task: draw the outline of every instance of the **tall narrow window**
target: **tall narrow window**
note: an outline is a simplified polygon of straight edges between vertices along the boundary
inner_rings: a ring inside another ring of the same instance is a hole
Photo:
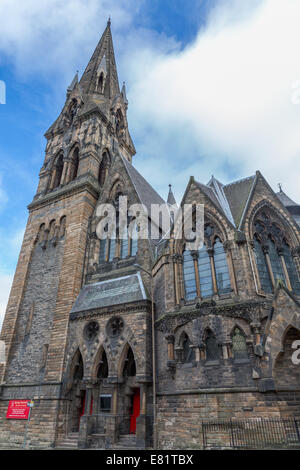
[[[71,164],[70,181],[75,180],[73,179],[77,178],[78,173],[79,161],[79,152],[78,148],[76,148],[73,153]]]
[[[135,256],[137,254],[138,248],[138,236],[137,238],[138,232],[138,227],[135,221],[133,227],[132,232],[132,236],[130,242],[131,246],[130,247],[130,254],[131,256]]]
[[[218,361],[220,358],[220,352],[218,344],[215,336],[212,331],[208,331],[206,338],[205,345],[206,343],[206,360],[209,361]]]
[[[109,242],[109,261],[112,261],[114,259],[115,255],[116,244],[116,240],[115,238],[111,238]]]
[[[298,295],[300,295],[300,284],[299,277],[297,271],[291,252],[289,245],[285,242],[284,242],[282,247],[283,251],[283,255],[287,269],[291,286],[294,292]]]
[[[293,292],[300,295],[300,282],[297,270],[292,257],[290,247],[285,237],[288,231],[281,226],[281,222],[276,219],[276,214],[270,215],[266,210],[262,210],[257,216],[254,225],[255,229],[254,240],[254,245],[257,265],[262,289],[268,293],[272,292],[278,281],[283,282],[287,287],[289,279]],[[274,287],[271,281],[274,277]]]
[[[202,249],[199,250],[198,255],[198,265],[199,273],[201,288],[201,297],[206,298],[213,296],[213,288],[211,270],[211,265],[209,256],[205,245],[203,245]]]
[[[189,339],[188,335],[184,333],[184,334],[181,340],[181,343],[183,351],[182,352],[183,356],[182,356],[184,364],[185,363],[189,363],[195,360],[195,354],[194,350],[190,347],[191,345],[190,339]]]
[[[184,281],[186,300],[190,300],[194,299],[197,295],[196,283],[195,276],[194,262],[190,251],[185,251],[183,255],[183,265]]]
[[[54,184],[54,188],[58,187],[61,183],[61,179],[63,170],[63,155],[60,155],[57,160],[55,168],[56,170],[56,172]]]
[[[267,265],[266,260],[261,244],[257,239],[258,238],[254,238],[254,244],[256,261],[260,279],[261,286],[262,290],[268,293],[272,293],[272,284]]]
[[[218,237],[214,245],[214,262],[217,282],[218,290],[219,294],[225,294],[231,292],[231,285],[229,272],[228,267],[226,254],[224,250],[223,245]]]
[[[120,240],[120,254],[122,260],[128,256],[128,232],[127,227],[124,227],[122,236]]]
[[[274,275],[275,282],[276,284],[278,280],[283,281],[285,284],[285,278],[281,260],[279,256],[274,242],[269,238],[268,240],[268,244],[270,261],[272,268],[273,275]]]
[[[106,253],[107,239],[101,239],[100,242],[100,250],[99,263],[102,264],[106,261]]]
[[[247,347],[246,340],[243,334],[239,328],[235,328],[232,337],[232,344],[233,354],[235,359],[247,359],[248,357]]]

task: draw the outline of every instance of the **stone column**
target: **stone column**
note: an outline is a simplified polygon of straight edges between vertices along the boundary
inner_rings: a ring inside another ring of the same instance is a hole
[[[197,297],[200,298],[201,298],[200,278],[199,274],[198,259],[198,251],[192,251],[191,253],[193,260],[194,264],[195,276],[196,283]]]
[[[210,259],[211,271],[212,275],[213,289],[215,295],[219,294],[218,293],[217,281],[216,276],[214,261],[214,260],[213,256],[214,252],[213,248],[209,248],[207,251],[208,254]]]
[[[175,360],[174,347],[175,339],[174,335],[170,334],[166,336],[166,339],[168,343],[168,359],[169,361],[173,361]]]

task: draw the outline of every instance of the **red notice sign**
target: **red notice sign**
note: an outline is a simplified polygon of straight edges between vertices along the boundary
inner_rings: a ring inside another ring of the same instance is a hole
[[[11,400],[8,406],[6,418],[9,419],[28,419],[29,412],[30,408],[27,404],[31,401],[29,400]]]

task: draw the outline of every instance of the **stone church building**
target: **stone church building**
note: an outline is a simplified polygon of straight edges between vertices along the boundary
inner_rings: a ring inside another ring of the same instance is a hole
[[[26,420],[8,419],[6,414],[10,400],[34,400],[28,431],[28,441],[31,447],[110,448],[202,448],[201,421],[280,419],[300,417],[300,366],[292,362],[294,340],[300,340],[300,207],[282,191],[275,193],[260,172],[229,184],[223,184],[213,177],[206,185],[194,177],[190,178],[181,204],[205,204],[204,245],[200,250],[186,250],[186,240],[175,238],[173,228],[167,235],[160,226],[158,240],[122,238],[117,226],[116,238],[99,240],[96,230],[99,219],[97,209],[100,204],[112,203],[117,208],[120,195],[127,196],[129,205],[142,204],[147,207],[165,202],[131,163],[135,152],[127,121],[127,102],[125,86],[120,90],[109,21],[102,37],[81,79],[76,75],[67,91],[66,102],[58,118],[45,134],[47,145],[36,194],[28,207],[29,216],[0,338],[6,345],[6,364],[0,364],[0,445],[22,446]],[[171,187],[166,206],[176,204]],[[128,223],[136,223],[128,214]]]

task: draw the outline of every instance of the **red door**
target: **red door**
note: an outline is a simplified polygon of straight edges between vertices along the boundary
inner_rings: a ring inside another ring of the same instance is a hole
[[[136,389],[134,393],[133,400],[133,408],[130,423],[130,434],[135,434],[136,432],[136,420],[137,418],[140,414],[140,389]]]

